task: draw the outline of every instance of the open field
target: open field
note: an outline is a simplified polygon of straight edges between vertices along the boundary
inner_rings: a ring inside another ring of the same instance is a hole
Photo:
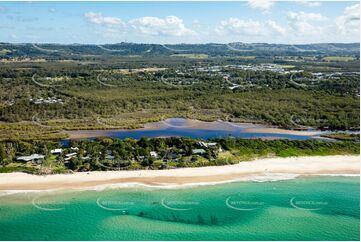
[[[327,56],[329,57],[324,57],[323,60],[330,61],[352,61],[356,60],[356,58],[352,56]]]

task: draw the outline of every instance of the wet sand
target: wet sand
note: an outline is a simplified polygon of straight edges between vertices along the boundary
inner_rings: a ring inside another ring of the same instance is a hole
[[[322,131],[316,130],[307,131],[293,130],[282,129],[278,128],[273,128],[262,127],[258,128],[248,128],[244,129],[244,132],[253,133],[261,133],[278,134],[282,134],[299,135],[303,136],[314,135],[318,135],[322,133]]]

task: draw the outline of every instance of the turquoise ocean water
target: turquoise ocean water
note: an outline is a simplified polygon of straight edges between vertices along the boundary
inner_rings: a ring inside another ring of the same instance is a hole
[[[241,182],[218,185],[164,189],[144,187],[133,187],[92,191],[65,191],[4,195],[0,196],[0,240],[360,240],[360,208],[359,177],[314,177],[312,178],[299,178],[292,180],[265,182]]]

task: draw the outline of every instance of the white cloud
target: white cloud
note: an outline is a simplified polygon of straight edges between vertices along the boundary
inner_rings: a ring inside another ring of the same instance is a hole
[[[267,20],[267,25],[272,31],[277,33],[281,35],[286,35],[287,32],[285,28],[277,24],[275,21],[269,20],[268,22]]]
[[[124,24],[120,18],[115,17],[111,17],[103,16],[103,14],[101,13],[87,12],[89,13],[85,13],[85,17],[90,23],[102,25],[122,25]]]
[[[216,29],[219,33],[223,32],[227,32],[233,34],[240,34],[253,36],[256,35],[261,35],[263,32],[263,27],[261,23],[257,21],[252,20],[252,19],[247,20],[243,20],[236,18],[232,17],[227,20],[221,21],[221,25]]]
[[[266,13],[270,11],[274,4],[275,3],[271,0],[249,0],[248,3],[248,4],[251,8],[259,10],[263,12],[264,13]]]
[[[322,34],[320,33],[324,30],[317,24],[314,23],[328,19],[322,15],[318,13],[308,13],[301,11],[299,12],[288,12],[287,16],[288,18],[290,27],[294,30],[296,34],[307,35]]]
[[[257,21],[251,19],[247,20],[240,19],[232,17],[227,20],[221,21],[221,25],[216,28],[216,32],[220,34],[224,34],[224,33],[236,35],[255,36],[264,36],[271,35],[269,36],[286,35],[286,29],[279,25],[273,20],[269,20],[265,23]]]
[[[321,6],[321,2],[314,1],[310,1],[304,0],[303,1],[299,1],[299,3],[304,5],[308,7],[317,7]]]
[[[177,36],[177,37],[197,34],[192,30],[189,29],[184,25],[183,20],[175,16],[168,16],[164,19],[156,17],[142,17],[128,21],[132,28],[139,32],[143,34],[157,36],[155,35],[173,36]]]
[[[339,32],[340,33],[346,35],[350,34],[351,35],[355,35],[359,36],[360,32],[360,4],[356,4],[345,8],[343,15],[339,16],[336,20],[336,25]]]
[[[124,22],[119,18],[115,17],[105,16],[101,13],[88,12],[84,15],[87,21],[96,25],[103,26],[95,31],[100,34],[105,34],[114,36],[118,37],[119,34],[130,33],[139,33],[152,36],[173,36],[177,37],[192,36],[196,35],[196,32],[192,30],[187,28],[183,22],[183,20],[175,16],[168,16],[164,18],[152,17],[142,17],[134,19]]]

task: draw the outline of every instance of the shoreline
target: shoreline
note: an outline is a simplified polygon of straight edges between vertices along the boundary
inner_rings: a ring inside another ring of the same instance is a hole
[[[199,185],[208,185],[240,181],[272,181],[289,179],[293,179],[300,176],[359,176],[360,172],[360,156],[342,155],[336,156],[310,156],[279,158],[268,158],[241,162],[234,165],[214,166],[191,168],[183,168],[164,170],[144,170],[122,171],[103,171],[81,172],[70,174],[40,175],[34,175],[18,172],[0,174],[0,192],[33,191],[42,191],[64,189],[99,189],[121,187],[127,187],[136,185],[166,188],[185,187]]]

